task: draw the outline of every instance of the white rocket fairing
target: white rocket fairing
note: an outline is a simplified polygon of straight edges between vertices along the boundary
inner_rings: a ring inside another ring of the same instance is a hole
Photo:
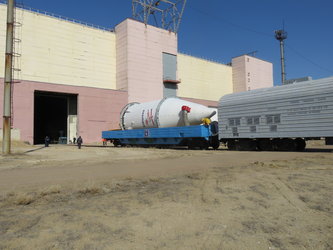
[[[184,126],[184,113],[186,110],[187,120],[186,124],[193,125],[198,125],[202,123],[202,119],[212,117],[216,112],[214,108],[209,108],[203,105],[183,100],[175,97],[167,98],[150,102],[142,103],[130,103],[125,106],[121,112],[120,117],[120,125],[122,129],[156,128],[159,127],[171,127]]]

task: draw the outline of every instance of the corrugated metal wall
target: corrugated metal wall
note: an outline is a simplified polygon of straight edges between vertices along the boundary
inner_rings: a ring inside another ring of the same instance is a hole
[[[176,55],[174,55],[167,53],[163,53],[163,80],[176,80],[177,64],[177,59]]]
[[[164,83],[163,96],[166,97],[176,97],[177,95],[177,85],[173,83]]]
[[[163,80],[169,80],[176,81],[177,79],[177,57],[178,56],[167,53],[162,53],[163,55]],[[174,83],[164,83],[163,92],[163,96],[166,97],[173,97],[177,96],[177,92],[178,86]]]
[[[324,137],[333,136],[333,77],[293,84],[226,95],[220,99],[218,111],[219,119],[219,129],[221,138],[274,138],[297,137]]]

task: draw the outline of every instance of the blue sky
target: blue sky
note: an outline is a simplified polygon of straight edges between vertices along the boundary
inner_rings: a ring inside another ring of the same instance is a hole
[[[281,79],[279,42],[274,38],[274,30],[281,29],[284,21],[284,28],[288,33],[288,37],[285,41],[285,51],[287,79],[310,76],[315,79],[324,77],[333,76],[333,0],[235,0],[231,1],[213,0],[188,0],[178,34],[178,48],[180,52],[215,61],[227,63],[234,57],[257,50],[256,56],[273,63],[275,85],[280,84]],[[16,0],[26,6],[42,10],[109,28],[112,28],[126,18],[132,16],[132,0],[98,0],[94,1],[64,0],[51,1],[39,0]]]

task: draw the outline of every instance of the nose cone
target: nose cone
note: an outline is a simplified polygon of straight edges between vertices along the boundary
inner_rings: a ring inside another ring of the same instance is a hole
[[[182,118],[182,114],[183,106],[187,106],[190,110],[188,114],[187,113],[187,118],[189,125],[198,125],[202,123],[202,118],[209,118],[214,115],[215,109],[206,107],[206,106],[177,98],[166,98],[160,108],[159,115],[159,121],[160,127],[164,127],[183,126]]]
[[[205,118],[209,118],[215,115],[216,113],[216,112],[213,108],[209,108],[205,106],[198,104],[193,103],[192,105],[190,113],[188,115],[188,119],[190,124],[193,125],[197,125],[202,123],[202,119]]]

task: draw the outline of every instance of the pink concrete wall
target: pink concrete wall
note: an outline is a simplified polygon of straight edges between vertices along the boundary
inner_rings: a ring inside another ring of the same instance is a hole
[[[204,105],[208,107],[218,107],[218,101],[205,100],[201,99],[189,98],[185,98],[181,97],[181,99],[192,102]]]
[[[259,59],[254,57],[246,56],[246,66],[247,90],[251,90],[255,89],[271,87],[273,86],[273,67],[272,63]]]
[[[127,19],[116,27],[117,59],[117,89],[128,89],[128,102],[144,102],[163,98],[163,70],[162,53],[164,52],[177,55],[177,38],[176,34],[171,32],[148,25],[147,26],[140,22],[131,19]]]
[[[273,67],[272,63],[266,61],[261,59],[246,55],[245,55],[232,59],[233,81],[233,88],[234,92],[240,92],[245,91],[262,88],[271,87],[273,86]]]
[[[238,57],[232,59],[232,75],[233,87],[233,91],[234,93],[246,91],[246,74],[245,57]]]
[[[114,129],[119,128],[119,115],[121,110],[127,103],[127,92],[121,91],[83,87],[78,87],[66,85],[51,84],[38,82],[22,81],[14,85],[13,92],[13,122],[12,127],[20,129],[21,133],[21,140],[33,143],[34,103],[34,90],[73,94],[78,94],[78,134],[82,136],[85,143],[97,142],[101,140],[101,132],[104,130]],[[3,79],[1,79],[0,92],[0,104],[1,114],[3,111]]]

